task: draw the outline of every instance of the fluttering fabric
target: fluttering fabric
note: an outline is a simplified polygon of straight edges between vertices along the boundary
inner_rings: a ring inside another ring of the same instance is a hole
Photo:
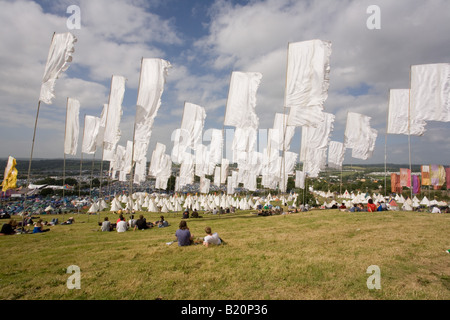
[[[52,99],[55,97],[54,92],[55,83],[63,71],[68,70],[69,64],[72,60],[72,55],[74,51],[74,44],[77,40],[75,36],[69,32],[65,33],[54,34],[50,47],[48,56],[42,81],[39,100],[47,104],[52,104]]]
[[[298,188],[304,189],[305,187],[305,175],[303,171],[301,171],[297,170],[296,173],[295,183],[295,187]]]
[[[251,127],[245,128],[236,128],[234,133],[234,137],[232,142],[233,158],[233,162],[237,163],[239,162],[239,158],[243,156],[247,156],[246,154],[253,151],[255,149],[255,145],[257,140],[257,130]]]
[[[450,122],[450,63],[439,63],[437,64],[412,65],[411,70],[411,118],[416,120]]]
[[[82,149],[82,153],[88,154],[92,154],[96,152],[97,144],[97,140],[99,132],[101,119],[98,117],[87,115],[85,117],[83,134]]]
[[[393,134],[418,135],[420,136],[424,134],[425,130],[426,122],[422,120],[412,118],[409,113],[409,109],[410,89],[391,89],[389,96],[388,118],[387,129],[387,134]]]
[[[222,130],[215,129],[211,129],[211,141],[209,147],[209,165],[214,167],[215,165],[220,164],[220,163],[222,159],[223,145],[223,141]]]
[[[159,171],[156,178],[155,184],[155,188],[160,189],[167,189],[167,184],[171,174],[172,163],[170,155],[164,154],[161,157],[161,159],[159,167]]]
[[[183,158],[183,162],[181,163],[179,177],[179,188],[181,188],[186,185],[191,184],[194,182],[195,165],[194,156],[189,153],[186,153]]]
[[[430,164],[431,170],[430,175],[431,181],[431,185],[436,186],[440,185],[439,182],[439,165],[436,165],[432,164],[431,166]]]
[[[102,110],[100,117],[99,131],[97,137],[97,147],[102,148],[103,148],[104,144],[104,135],[106,123],[106,119],[108,107],[108,104],[104,104]]]
[[[208,151],[206,146],[202,144],[198,144],[196,147],[195,154],[195,175],[201,177],[203,177],[208,174],[209,170],[209,162],[208,160],[209,156]]]
[[[295,133],[295,126],[288,126],[287,123],[288,116],[280,113],[276,113],[274,120],[273,128],[268,130],[268,148],[271,149],[271,148],[275,149],[284,150],[286,151],[290,149],[290,144]]]
[[[406,168],[400,168],[400,184],[403,188],[403,186],[410,187],[411,185],[411,170]]]
[[[4,178],[1,185],[2,185],[2,191],[5,192],[10,189],[12,189],[16,188],[17,179],[18,171],[16,167],[17,162],[15,158],[9,155],[7,164],[5,168],[4,174]]]
[[[221,166],[221,184],[224,184],[226,181],[228,175],[229,161],[228,159],[222,159]]]
[[[184,106],[183,116],[181,126],[181,130],[180,134],[184,140],[185,136],[187,140],[185,144],[187,146],[194,150],[195,150],[196,146],[202,143],[202,135],[206,114],[205,109],[198,105],[192,103],[186,102]]]
[[[149,176],[156,177],[157,177],[160,172],[160,171],[163,166],[163,160],[164,162],[163,155],[164,155],[166,150],[166,146],[163,144],[158,142],[155,147],[153,151],[149,168],[149,173],[148,171]]]
[[[256,130],[259,124],[259,120],[256,114],[256,95],[260,82],[262,78],[262,74],[257,72],[232,72],[225,114],[224,125],[230,126],[234,126],[237,128],[252,128]]]
[[[430,169],[430,165],[422,165],[421,167],[422,185],[427,186],[431,185]]]
[[[340,142],[334,141],[330,141],[328,148],[328,167],[337,169],[341,169],[342,167],[343,162],[345,154],[345,151],[344,144]]]
[[[291,152],[289,152],[289,151],[284,153],[284,161],[281,162],[281,170],[280,177],[281,175],[281,180],[279,184],[281,193],[282,192],[286,192],[288,179],[288,176],[293,174],[294,172],[295,165],[297,161],[298,155],[297,153]]]
[[[201,177],[200,180],[200,193],[206,194],[209,193],[210,185],[210,179],[204,178],[206,177]]]
[[[413,194],[419,194],[420,192],[420,180],[418,175],[413,175],[412,178]]]
[[[333,114],[327,113],[323,113],[325,119],[316,127],[311,127],[303,126],[302,129],[300,156],[299,160],[303,162],[303,171],[311,177],[317,177],[320,171],[326,167],[327,149],[331,132],[333,129],[333,124],[335,117]]]
[[[446,186],[447,190],[450,190],[450,167],[446,167],[448,168],[445,168],[446,178]]]
[[[138,161],[146,156],[154,121],[161,104],[161,98],[168,73],[168,71],[171,66],[169,62],[162,59],[142,59],[142,62],[137,101],[135,125],[135,134],[134,161]]]
[[[110,94],[105,123],[104,138],[104,149],[109,151],[113,150],[120,139],[121,135],[120,128],[120,123],[123,112],[122,108],[122,104],[125,90],[125,83],[126,79],[122,76],[113,75],[112,77]],[[103,160],[107,160],[112,161],[106,155],[111,153],[104,153]]]
[[[324,113],[324,121],[316,127],[311,127],[303,126],[302,129],[301,147],[300,154],[300,161],[306,161],[309,152],[314,151],[314,149],[326,149],[328,145],[330,139],[330,135],[333,130],[333,124],[335,117],[333,114],[328,113]]]
[[[78,100],[72,98],[68,98],[67,102],[66,125],[65,131],[64,154],[75,155],[77,150],[79,133],[79,116],[80,104]]]
[[[402,192],[402,187],[400,183],[400,174],[392,173],[391,174],[391,192],[394,193],[401,194]]]
[[[147,157],[144,157],[138,161],[136,161],[136,164],[134,172],[133,182],[137,184],[139,184],[145,181],[146,179],[146,172]]]
[[[324,120],[323,109],[323,105],[328,96],[330,66],[331,42],[314,39],[314,40],[292,43],[288,45],[288,56],[285,103],[290,109],[287,125],[296,126],[310,126],[315,127]]]
[[[347,116],[347,120],[345,132],[344,137],[344,145],[346,149],[352,149],[352,157],[360,159],[365,160],[369,159],[372,155],[374,150],[377,136],[377,130],[371,128],[370,123],[371,117],[366,116],[359,113],[349,112]]]

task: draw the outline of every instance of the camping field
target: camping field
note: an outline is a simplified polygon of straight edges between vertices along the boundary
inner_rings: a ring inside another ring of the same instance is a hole
[[[450,248],[449,230],[450,215],[409,212],[348,213],[335,210],[313,210],[308,212],[271,216],[258,216],[247,210],[220,216],[205,215],[201,218],[187,220],[188,226],[196,238],[204,237],[204,226],[209,226],[225,240],[226,244],[207,248],[201,245],[178,247],[176,242],[170,245],[181,218],[181,214],[169,213],[165,215],[171,225],[166,228],[154,228],[144,231],[100,232],[98,224],[106,215],[115,223],[117,215],[102,213],[98,215],[75,215],[75,224],[51,226],[49,232],[38,234],[22,234],[0,237],[1,252],[0,267],[0,299],[47,300],[123,300],[155,300],[286,300],[337,299],[352,300],[367,299],[386,300],[411,299],[428,300],[450,300],[450,254],[444,252]],[[72,275],[66,272],[73,265],[80,267],[80,289],[69,289],[67,282]],[[367,283],[373,272],[368,271],[369,266],[378,266],[381,289],[369,289]],[[158,213],[143,213],[149,222],[157,220]],[[54,216],[42,215],[43,220],[50,221]]]

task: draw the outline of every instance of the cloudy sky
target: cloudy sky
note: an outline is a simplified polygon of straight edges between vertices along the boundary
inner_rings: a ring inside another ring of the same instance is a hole
[[[274,113],[283,112],[287,49],[288,43],[316,39],[332,41],[330,85],[325,111],[336,116],[331,140],[343,142],[347,111],[358,112],[372,117],[371,126],[379,131],[375,151],[368,161],[351,158],[351,150],[347,150],[344,163],[384,163],[388,89],[409,88],[410,65],[450,62],[450,0],[365,1],[291,0],[240,1],[172,0],[78,0],[8,1],[0,0],[0,130],[0,157],[29,158],[41,82],[52,34],[70,31],[78,38],[70,67],[56,83],[53,105],[41,104],[33,158],[62,158],[67,96],[80,100],[80,129],[84,128],[84,115],[98,116],[108,99],[111,75],[124,75],[127,79],[121,126],[121,145],[132,139],[141,58],[163,58],[172,64],[162,98],[162,104],[155,121],[148,156],[149,160],[156,142],[165,143],[169,152],[172,148],[171,133],[180,127],[184,101],[204,106],[207,115],[205,129],[222,129],[230,78],[232,71],[262,72],[263,77],[257,95],[257,112],[262,133],[273,125]],[[450,164],[450,127],[448,123],[429,122],[424,137],[411,136],[412,163],[417,164]],[[387,135],[388,163],[408,163],[408,137],[403,135]],[[80,29],[68,30],[67,21],[72,14],[66,11],[71,4],[80,7]],[[372,15],[366,9],[375,3],[380,9],[380,29],[368,29],[367,21]],[[301,128],[297,128],[290,151],[300,152]]]

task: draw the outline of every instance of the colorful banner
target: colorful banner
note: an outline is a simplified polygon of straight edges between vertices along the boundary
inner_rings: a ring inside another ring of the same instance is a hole
[[[430,165],[423,165],[421,166],[422,184],[423,186],[427,186],[431,185],[430,174]]]
[[[411,185],[411,170],[406,168],[400,168],[400,185],[403,186],[410,187]]]
[[[396,193],[401,194],[402,192],[402,187],[400,184],[400,175],[395,173],[392,173],[391,176],[391,193]]]
[[[439,165],[431,165],[431,171],[430,175],[431,181],[431,185],[435,186],[439,185]]]
[[[445,168],[446,174],[446,184],[447,190],[450,190],[450,167],[446,167],[448,168]]]
[[[420,180],[418,175],[413,175],[412,177],[413,193],[413,194],[417,194],[420,193]]]

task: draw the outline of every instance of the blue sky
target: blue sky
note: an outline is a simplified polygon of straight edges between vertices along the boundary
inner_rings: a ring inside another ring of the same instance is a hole
[[[106,0],[8,1],[0,0],[0,39],[3,44],[0,49],[0,104],[2,115],[0,122],[0,157],[11,155],[17,158],[29,157],[40,85],[50,42],[53,32],[67,32],[68,6],[78,5],[81,13],[81,29],[72,31],[78,39],[72,63],[67,71],[57,82],[55,90],[56,97],[52,105],[42,105],[38,125],[34,158],[63,158],[65,103],[68,96],[80,99],[80,128],[85,114],[99,116],[109,93],[110,78],[114,73],[128,78],[123,107],[124,113],[121,124],[122,138],[119,143],[123,145],[131,139],[141,58],[163,58],[172,64],[162,98],[162,104],[155,122],[148,154],[149,158],[156,142],[165,143],[169,152],[172,148],[171,133],[180,126],[184,100],[205,107],[207,115],[205,129],[222,128],[231,71],[246,71],[261,72],[263,76],[257,96],[257,112],[262,130],[271,128],[275,112],[283,112],[287,43],[315,39],[330,40],[332,44],[331,67],[329,95],[324,108],[336,116],[331,140],[343,142],[347,111],[358,112],[372,117],[371,126],[379,131],[374,155],[366,161],[351,158],[351,150],[347,151],[344,163],[383,163],[388,89],[409,87],[409,67],[414,64],[450,62],[450,2],[445,0],[415,1],[329,1],[325,0],[309,1],[274,0],[254,1],[190,1],[172,0],[130,1]],[[413,163],[448,164],[450,157],[449,123],[428,122],[425,136],[411,138]],[[388,162],[408,163],[408,136],[388,135]],[[377,4],[381,10],[381,30],[369,30],[365,24],[370,15],[365,12],[370,4]],[[290,151],[300,152],[301,128],[297,128]]]

